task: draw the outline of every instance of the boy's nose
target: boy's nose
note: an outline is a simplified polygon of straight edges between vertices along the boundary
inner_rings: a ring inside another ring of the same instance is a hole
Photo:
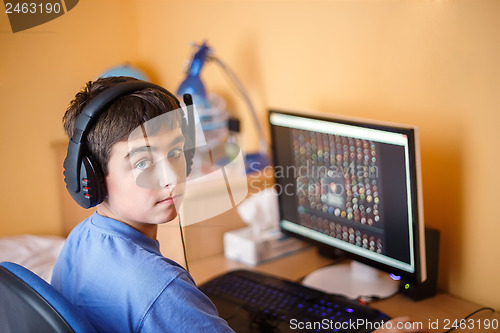
[[[168,159],[164,159],[157,162],[156,168],[156,172],[158,179],[158,183],[160,187],[164,187],[177,185],[179,183],[180,179],[179,173],[174,166],[170,163]]]

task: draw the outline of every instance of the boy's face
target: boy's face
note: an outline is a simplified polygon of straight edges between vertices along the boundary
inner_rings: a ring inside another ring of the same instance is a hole
[[[106,178],[106,184],[108,195],[102,204],[105,215],[133,226],[139,224],[159,224],[169,222],[177,216],[176,207],[179,207],[184,192],[186,172],[186,163],[184,155],[184,137],[179,126],[173,129],[161,129],[153,135],[143,135],[139,128],[138,134],[131,136],[128,141],[119,142],[113,145],[108,164],[108,174]]]

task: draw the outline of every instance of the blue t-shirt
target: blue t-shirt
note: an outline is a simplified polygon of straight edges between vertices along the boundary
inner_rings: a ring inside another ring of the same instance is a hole
[[[183,267],[161,255],[158,242],[123,223],[95,213],[74,228],[68,237],[54,269],[51,283],[57,289],[71,302],[84,311],[90,321],[99,332],[233,332],[221,317],[220,318],[214,305],[196,286],[190,275]]]

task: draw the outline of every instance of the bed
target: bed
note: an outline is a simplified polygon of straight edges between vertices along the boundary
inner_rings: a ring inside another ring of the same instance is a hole
[[[0,262],[7,261],[17,263],[27,268],[45,280],[50,283],[53,268],[60,252],[64,244],[65,238],[56,236],[17,235],[19,236],[9,236],[0,238]]]

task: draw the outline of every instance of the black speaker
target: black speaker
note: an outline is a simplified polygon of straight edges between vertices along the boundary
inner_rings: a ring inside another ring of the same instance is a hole
[[[410,282],[402,280],[400,287],[400,292],[410,298],[416,301],[431,297],[437,294],[437,289],[438,270],[439,258],[440,236],[439,230],[428,228],[425,231],[426,255],[427,280],[421,283]]]

